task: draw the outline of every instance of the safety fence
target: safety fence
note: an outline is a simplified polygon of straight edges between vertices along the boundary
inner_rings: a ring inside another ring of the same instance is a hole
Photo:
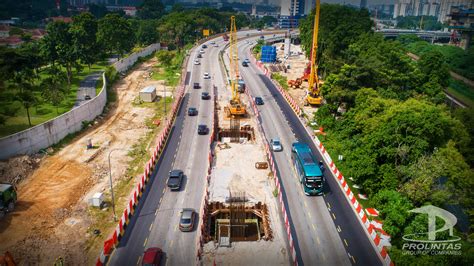
[[[383,265],[393,265],[393,264],[384,245],[384,241],[381,241],[381,237],[377,234],[376,229],[367,216],[364,208],[358,201],[350,188],[341,172],[337,168],[335,164],[319,139],[314,135],[314,140],[315,145],[322,155],[327,165],[329,165],[333,175],[338,182],[339,186],[345,194],[346,198],[350,204],[360,220],[374,244],[382,259]],[[270,71],[264,66],[262,62],[256,60],[252,54],[252,59],[258,67],[273,83],[297,115],[301,115],[301,110],[293,98],[274,81],[271,77]],[[310,131],[305,127],[311,137],[312,135]]]
[[[302,113],[301,109],[297,103],[289,93],[284,90],[280,85],[272,79],[271,78],[271,73],[265,66],[261,61],[257,61],[255,57],[252,54],[252,60],[259,69],[267,76],[289,104],[294,111],[299,117]]]
[[[255,99],[250,95],[249,90],[250,86],[246,85],[245,93],[247,96],[254,112],[257,123],[257,129],[259,132],[263,142],[265,145],[265,152],[271,168],[275,182],[275,186],[278,191],[278,197],[279,203],[281,207],[280,210],[285,224],[285,228],[288,240],[293,265],[298,265],[296,252],[293,235],[291,231],[291,225],[283,199],[283,195],[281,187],[281,177],[277,173],[274,160],[270,148],[268,141],[265,137],[264,130],[261,124],[261,119],[259,111],[256,106]]]
[[[187,67],[189,59],[188,55],[183,63],[184,67],[182,72],[180,84],[177,91],[174,102],[171,108],[170,116],[166,123],[166,124],[158,139],[159,140],[151,155],[151,157],[146,164],[144,171],[135,187],[129,197],[129,201],[122,214],[113,232],[110,236],[104,243],[103,248],[96,262],[96,266],[105,265],[114,248],[119,244],[136,209],[143,193],[152,176],[152,174],[155,169],[156,163],[160,157],[165,147],[175,120],[178,111],[184,97],[186,83],[185,85]]]

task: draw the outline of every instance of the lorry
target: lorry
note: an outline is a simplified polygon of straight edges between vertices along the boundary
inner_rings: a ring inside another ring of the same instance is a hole
[[[5,183],[0,183],[0,219],[4,217],[5,216],[7,212],[11,212],[14,210],[15,204],[17,200],[17,195],[15,186],[11,184]]]

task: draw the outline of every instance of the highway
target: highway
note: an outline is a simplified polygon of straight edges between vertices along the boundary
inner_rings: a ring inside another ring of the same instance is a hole
[[[200,65],[195,65],[194,60],[199,52],[201,46],[192,50],[187,66],[186,89],[185,95],[163,153],[158,161],[149,183],[132,218],[123,238],[109,259],[109,265],[136,265],[140,263],[145,250],[150,247],[160,247],[166,255],[161,265],[196,265],[196,253],[197,231],[187,232],[181,232],[178,228],[180,213],[183,208],[192,208],[199,212],[203,200],[207,171],[209,147],[209,135],[197,135],[197,124],[206,124],[209,128],[212,122],[213,114],[213,107],[212,100],[201,100],[201,92],[208,91],[214,98],[213,84],[222,89],[225,85],[218,59],[219,51],[224,48],[225,43],[221,37],[214,39],[218,47],[214,47],[207,42],[208,47],[200,60]],[[169,171],[175,169],[184,170],[185,178],[181,190],[177,192],[169,190],[166,185]],[[198,115],[191,117],[187,115],[188,106],[198,108]],[[201,89],[193,89],[193,83],[200,82]],[[249,33],[254,33],[255,31],[238,32],[239,37]],[[203,79],[204,72],[208,72],[212,79]],[[200,216],[194,228],[199,228]]]
[[[267,140],[276,137],[280,138],[284,148],[283,152],[275,152],[274,156],[279,174],[282,178],[282,182],[291,221],[293,225],[292,230],[295,234],[297,253],[299,254],[298,261],[300,265],[382,265],[368,237],[335,180],[327,170],[325,174],[327,188],[324,196],[314,197],[305,196],[291,164],[290,148],[292,143],[297,140],[308,143],[319,161],[321,157],[310,137],[298,118],[268,78],[252,63],[247,67],[242,67],[240,60],[239,65],[241,74],[252,96],[261,96],[265,104],[257,107],[261,113],[261,119]],[[250,44],[239,42],[239,59],[250,58]]]
[[[186,91],[168,142],[155,170],[144,194],[125,234],[118,247],[111,257],[109,265],[137,265],[141,260],[144,250],[150,247],[159,247],[165,252],[165,261],[162,265],[193,265],[196,261],[196,241],[197,231],[182,233],[178,228],[181,208],[193,208],[199,213],[203,198],[205,186],[207,163],[207,155],[209,151],[209,135],[197,135],[197,124],[211,125],[213,114],[213,107],[212,100],[201,100],[201,92],[206,91],[213,95],[212,85],[223,86],[224,82],[217,62],[219,48],[208,46],[199,65],[193,65],[194,60],[199,52],[199,48],[192,50],[187,69]],[[185,177],[181,190],[177,192],[169,190],[166,186],[168,172],[173,169],[179,169],[184,171]],[[196,107],[199,115],[191,117],[187,115],[187,107]],[[203,80],[203,72],[211,72],[211,79]],[[200,89],[192,89],[193,82],[198,82],[202,85]],[[219,46],[223,47],[222,38],[217,38]]]

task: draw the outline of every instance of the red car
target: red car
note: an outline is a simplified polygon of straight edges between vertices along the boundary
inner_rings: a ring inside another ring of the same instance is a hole
[[[156,247],[152,247],[154,248],[149,248],[145,251],[143,256],[142,265],[153,266],[159,266],[160,264],[163,253],[161,249]]]

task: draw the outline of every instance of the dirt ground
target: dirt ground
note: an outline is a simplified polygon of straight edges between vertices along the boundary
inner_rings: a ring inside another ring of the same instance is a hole
[[[230,148],[221,149],[216,146],[216,161],[212,171],[210,187],[210,201],[219,201],[224,202],[229,195],[229,190],[233,192],[243,192],[250,203],[262,202],[268,206],[270,217],[270,225],[273,232],[273,240],[267,241],[262,240],[254,242],[233,242],[230,248],[217,246],[217,243],[210,242],[205,245],[203,261],[204,265],[212,265],[215,261],[216,265],[287,265],[289,261],[286,245],[286,237],[283,226],[279,216],[277,200],[272,193],[275,188],[273,180],[269,169],[255,169],[255,162],[265,162],[266,158],[262,138],[257,129],[252,115],[247,118],[241,120],[241,126],[249,125],[255,128],[256,137],[255,141],[246,141],[242,143],[227,143]],[[219,103],[220,107],[219,114],[220,126],[227,129],[231,123],[222,116],[230,94],[228,89],[225,93],[220,89]],[[247,96],[241,95],[244,102],[248,104]],[[255,259],[264,257],[264,261]]]
[[[290,65],[290,67],[287,71],[287,73],[281,72],[278,73],[288,78],[286,80],[295,80],[303,76],[305,68],[306,68],[308,61],[303,53],[301,45],[293,45],[292,43],[290,50],[292,54],[288,59],[284,59],[284,50],[279,49],[282,44],[277,44],[277,57],[282,59],[284,65]],[[303,109],[304,113],[308,115],[310,122],[313,117],[313,113],[318,109],[310,106],[304,106],[303,102],[305,97],[308,86],[308,82],[303,82],[302,86],[299,89],[289,88],[289,94],[298,102],[299,106]]]
[[[60,255],[68,265],[88,265],[88,255],[94,257],[98,255],[98,250],[88,250],[86,243],[91,236],[88,231],[93,221],[88,212],[87,200],[96,192],[104,192],[108,187],[108,163],[107,156],[112,149],[118,149],[111,155],[114,182],[124,177],[130,158],[127,151],[150,130],[144,122],[154,114],[153,108],[131,105],[140,90],[147,85],[158,85],[158,89],[164,87],[149,78],[152,67],[157,60],[153,58],[137,67],[115,85],[117,100],[106,116],[95,121],[93,125],[65,147],[53,155],[42,158],[24,156],[12,159],[5,163],[0,164],[0,180],[14,181],[17,185],[19,198],[14,212],[7,215],[0,223],[0,254],[8,250],[21,265],[44,264],[52,264]],[[86,150],[87,139],[91,139],[95,149]]]

